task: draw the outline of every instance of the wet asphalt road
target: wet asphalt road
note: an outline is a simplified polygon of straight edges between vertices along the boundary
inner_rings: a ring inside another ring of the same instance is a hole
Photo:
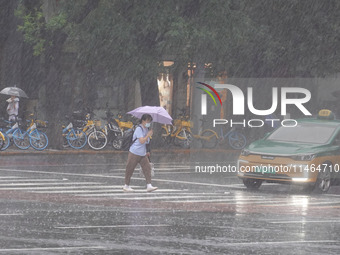
[[[152,193],[145,192],[145,180],[136,171],[131,183],[136,192],[132,193],[123,193],[121,188],[124,182],[124,162],[127,154],[74,155],[49,155],[1,156],[0,161],[0,254],[246,254],[340,254],[340,187],[332,187],[328,195],[305,194],[299,187],[273,184],[264,184],[259,191],[247,191],[243,186],[234,173],[195,173],[195,165],[203,165],[189,155],[166,160],[162,157],[154,157],[156,174],[152,183],[160,189]],[[235,158],[227,157],[223,164],[235,165]]]

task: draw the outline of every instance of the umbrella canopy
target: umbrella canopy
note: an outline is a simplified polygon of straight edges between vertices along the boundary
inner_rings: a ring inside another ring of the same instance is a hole
[[[7,87],[3,89],[0,92],[0,94],[10,95],[11,96],[24,97],[28,98],[27,94],[21,89],[17,87]]]
[[[171,124],[172,118],[168,113],[163,107],[155,106],[144,106],[137,108],[127,113],[133,115],[134,117],[141,118],[143,114],[150,114],[152,117],[154,122],[157,122],[163,124]]]

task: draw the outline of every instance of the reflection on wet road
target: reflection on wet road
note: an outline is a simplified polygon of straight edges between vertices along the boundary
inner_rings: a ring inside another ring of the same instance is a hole
[[[0,224],[2,231],[0,237],[0,254],[204,254],[322,254],[337,254],[340,249],[340,220],[339,216],[340,200],[340,187],[332,187],[329,193],[321,195],[303,193],[298,187],[273,184],[265,184],[256,192],[246,190],[233,173],[212,175],[196,174],[190,166],[175,162],[156,164],[156,175],[152,183],[160,188],[156,192],[150,193],[145,192],[145,182],[137,170],[132,179],[132,186],[136,191],[132,193],[122,193],[122,186],[124,179],[124,165],[110,161],[98,163],[69,163],[58,160],[46,162],[42,159],[28,165],[14,164],[0,167]]]

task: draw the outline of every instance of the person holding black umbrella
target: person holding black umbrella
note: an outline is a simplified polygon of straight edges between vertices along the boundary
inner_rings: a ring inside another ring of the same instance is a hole
[[[9,121],[16,121],[17,115],[18,117],[19,105],[19,98],[15,96],[11,96],[10,98],[5,101],[9,103],[8,104],[7,109],[6,109],[9,116]]]
[[[7,109],[7,112],[9,116],[9,121],[16,121],[16,117],[18,116],[19,106],[19,97],[21,97],[28,98],[27,94],[21,89],[15,86],[13,87],[7,87],[1,90],[0,93],[1,94],[8,95],[12,97],[6,100],[8,103]]]

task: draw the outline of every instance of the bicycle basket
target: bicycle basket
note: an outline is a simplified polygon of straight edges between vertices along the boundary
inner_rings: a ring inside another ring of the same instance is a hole
[[[128,129],[133,128],[133,123],[129,121],[127,122],[120,122],[120,126],[123,128],[127,128]]]
[[[178,126],[177,127],[181,126],[182,122],[180,119],[175,119],[174,122],[174,126]]]
[[[38,128],[47,128],[48,126],[48,122],[46,121],[40,120],[36,120],[37,129]]]
[[[193,125],[191,121],[182,121],[182,123],[181,123],[183,127],[193,127]]]
[[[94,123],[96,128],[101,128],[101,121],[99,120],[95,120]]]

